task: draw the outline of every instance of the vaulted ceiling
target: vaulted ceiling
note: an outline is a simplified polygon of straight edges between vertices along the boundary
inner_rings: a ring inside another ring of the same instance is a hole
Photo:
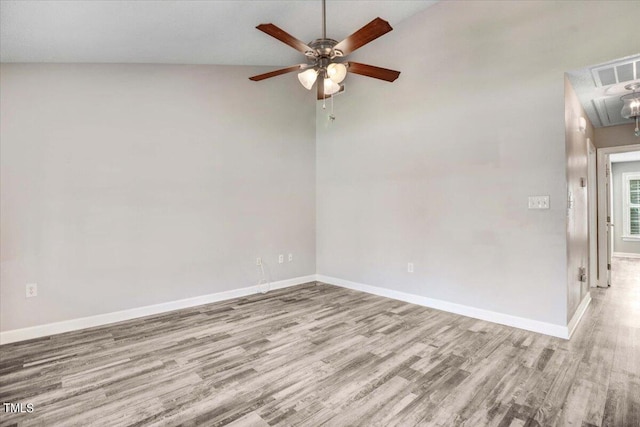
[[[302,41],[308,42],[321,36],[321,0],[276,1],[130,0],[96,0],[88,1],[44,0],[28,1],[1,0],[0,5],[0,60],[4,62],[141,63],[252,65],[289,65],[302,62],[301,54],[254,28],[257,24],[272,22]],[[390,22],[392,26],[434,4],[438,0],[380,0],[364,1],[327,0],[327,36],[339,41],[378,16]]]
[[[0,62],[125,63],[201,64],[285,66],[304,62],[299,53],[256,29],[256,24],[272,22],[302,41],[308,42],[321,36],[322,0],[92,0],[88,1],[66,0],[1,0],[0,5]],[[630,122],[619,115],[622,104],[619,97],[625,93],[624,85],[632,81],[640,81],[640,54],[630,57],[569,72],[568,76],[590,120],[596,127],[616,125]],[[393,26],[434,4],[439,0],[327,0],[327,36],[340,41],[379,15]]]

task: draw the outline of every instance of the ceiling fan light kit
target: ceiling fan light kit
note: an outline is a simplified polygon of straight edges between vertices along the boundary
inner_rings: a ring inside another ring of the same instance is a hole
[[[624,88],[633,92],[625,95],[620,98],[624,103],[621,113],[622,116],[627,119],[635,119],[635,128],[634,132],[635,136],[640,137],[639,118],[640,120],[640,92],[636,92],[640,87],[640,83],[633,83],[625,86]]]
[[[325,78],[324,81],[324,91],[325,95],[332,95],[340,91],[341,87],[340,85],[339,85],[331,79],[329,78]]]
[[[340,63],[332,63],[327,66],[327,74],[330,79],[335,83],[340,84],[346,77],[347,72],[347,68],[344,64]]]
[[[307,90],[311,90],[316,80],[318,75],[318,71],[314,69],[309,69],[298,74],[298,78],[300,82]]]
[[[299,40],[273,24],[260,24],[256,28],[288,45],[304,54],[307,60],[307,64],[301,64],[250,77],[250,80],[258,81],[288,73],[298,71],[298,79],[304,88],[310,91],[315,83],[317,87],[317,100],[324,100],[344,91],[343,82],[349,72],[390,82],[396,81],[401,72],[370,65],[352,62],[341,62],[344,57],[363,46],[392,30],[388,22],[380,18],[376,18],[340,42],[326,37],[326,0],[322,0],[322,37],[307,44]]]

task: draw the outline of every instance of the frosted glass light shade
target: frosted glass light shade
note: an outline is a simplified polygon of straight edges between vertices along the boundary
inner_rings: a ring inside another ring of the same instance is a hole
[[[623,97],[624,104],[620,114],[627,119],[635,117],[640,115],[640,92],[634,97],[629,97],[627,98]]]
[[[318,71],[312,68],[302,72],[298,74],[298,78],[300,82],[307,90],[311,90],[316,80],[318,75]]]
[[[330,79],[334,82],[338,84],[342,82],[345,78],[347,73],[347,68],[344,64],[340,63],[330,63],[327,68],[327,74]]]
[[[331,95],[336,93],[340,90],[340,86],[329,78],[325,78],[327,79],[324,79],[324,94],[327,95]]]

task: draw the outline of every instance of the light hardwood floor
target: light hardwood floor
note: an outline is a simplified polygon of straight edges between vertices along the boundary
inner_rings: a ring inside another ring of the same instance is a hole
[[[0,425],[85,426],[177,425],[287,426],[291,425],[366,426],[461,425],[640,426],[640,260],[615,260],[614,288],[593,290],[593,301],[571,342],[328,285],[309,284],[161,315],[0,347],[0,400],[34,404],[34,413],[10,414],[0,411]]]

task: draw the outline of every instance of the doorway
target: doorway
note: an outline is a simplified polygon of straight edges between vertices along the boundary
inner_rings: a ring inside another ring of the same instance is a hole
[[[640,53],[567,72],[566,76],[575,95],[574,99],[567,95],[565,116],[574,121],[572,128],[583,134],[583,138],[572,138],[574,153],[581,151],[583,157],[578,163],[573,157],[570,166],[574,172],[578,168],[580,173],[569,177],[571,187],[568,192],[569,206],[573,205],[575,193],[581,195],[576,187],[576,179],[586,177],[587,185],[586,204],[578,203],[575,214],[587,219],[588,239],[581,239],[582,249],[588,259],[588,266],[582,265],[581,273],[586,266],[586,277],[589,287],[608,287],[611,283],[611,256],[625,254],[615,247],[616,227],[621,228],[625,220],[614,221],[615,209],[612,203],[614,185],[611,175],[611,160],[609,156],[632,151],[640,151],[640,141],[637,137],[627,100],[630,94],[640,87]],[[569,266],[569,278],[575,277],[575,263]],[[586,139],[586,147],[582,146],[576,151],[577,139],[582,145]],[[574,105],[576,97],[580,106]],[[618,163],[614,155],[614,164]],[[576,287],[570,284],[570,289]]]
[[[596,286],[601,287],[608,287],[612,285],[611,274],[613,256],[619,257],[640,258],[640,232],[636,229],[637,221],[635,215],[640,215],[640,210],[634,202],[638,199],[634,190],[640,181],[640,144],[623,146],[602,148],[597,150],[597,171],[598,213],[597,217],[598,241],[598,268]]]

